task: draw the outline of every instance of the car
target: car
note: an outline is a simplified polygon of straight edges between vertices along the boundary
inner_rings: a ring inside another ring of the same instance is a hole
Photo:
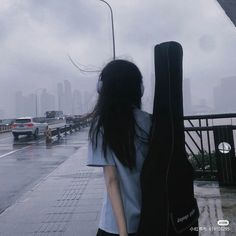
[[[44,122],[38,118],[26,117],[22,117],[17,119],[16,119],[12,126],[12,133],[15,139],[18,139],[19,135],[24,135],[31,136],[33,135],[35,139],[41,134],[45,134],[48,124]]]

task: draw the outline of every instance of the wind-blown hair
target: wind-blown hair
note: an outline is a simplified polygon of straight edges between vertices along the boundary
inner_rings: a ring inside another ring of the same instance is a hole
[[[97,148],[97,140],[99,133],[102,135],[102,148],[105,158],[107,158],[107,146],[111,149],[122,164],[132,170],[136,165],[136,154],[134,141],[136,135],[135,127],[137,124],[134,115],[133,110],[135,107],[141,109],[141,90],[142,76],[140,71],[136,65],[126,60],[113,60],[106,65],[102,71],[99,78],[103,83],[97,102],[92,113],[92,120],[89,132],[89,137],[92,143],[93,148]]]

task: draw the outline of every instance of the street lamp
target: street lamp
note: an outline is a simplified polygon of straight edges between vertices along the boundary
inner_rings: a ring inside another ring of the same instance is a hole
[[[111,15],[111,19],[112,29],[112,33],[113,47],[113,59],[114,61],[116,57],[115,54],[115,39],[114,28],[113,13],[112,9],[108,2],[107,2],[104,0],[98,0],[102,2],[103,2],[109,7]]]
[[[115,41],[114,24],[113,15],[113,11],[111,7],[108,2],[107,2],[104,0],[98,0],[106,4],[109,8],[111,16],[112,33],[113,49],[113,60],[117,59],[116,58]],[[74,62],[74,61],[68,53],[68,57],[71,63],[78,69],[79,69],[80,72],[93,72],[97,73],[98,72],[102,72],[99,70],[91,70],[83,69],[81,66]]]

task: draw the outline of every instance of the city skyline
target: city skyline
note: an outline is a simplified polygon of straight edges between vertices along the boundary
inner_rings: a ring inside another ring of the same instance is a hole
[[[91,94],[87,91],[81,91],[77,88],[73,89],[69,80],[67,79],[56,84],[57,89],[56,93],[49,92],[46,88],[42,88],[38,91],[33,93],[33,91],[24,95],[22,91],[17,91],[15,94],[15,117],[22,116],[36,116],[37,112],[41,116],[45,116],[45,111],[50,110],[62,110],[64,114],[79,115],[91,111],[96,101],[96,96],[91,97]],[[213,91],[212,96],[213,103],[212,105],[203,97],[196,101],[192,102],[192,84],[190,78],[183,78],[183,101],[184,115],[215,113],[221,113],[232,112],[232,113],[236,112],[236,106],[233,102],[236,98],[234,91],[236,84],[236,76],[220,78],[217,85],[212,88]],[[5,111],[0,108],[0,119],[13,118],[4,116]],[[227,96],[222,96],[226,90],[227,92]],[[150,93],[150,98],[154,95]],[[151,87],[155,84],[151,83]],[[37,104],[35,103],[37,98]]]
[[[21,91],[25,94],[29,94],[38,88],[45,87],[49,93],[57,94],[57,83],[69,79],[73,89],[78,89],[83,93],[87,92],[94,93],[99,73],[85,74],[78,70],[71,62],[68,56],[85,69],[100,71],[108,61],[112,60],[112,45],[111,22],[109,9],[98,1],[91,0],[85,1],[79,0],[59,1],[32,1],[2,0],[0,8],[0,25],[1,29],[0,46],[3,57],[0,64],[1,81],[0,94],[0,110],[8,117],[14,116],[15,110],[15,100],[14,95],[17,90]],[[177,5],[173,5],[173,0],[152,0],[145,2],[140,0],[134,1],[118,1],[110,0],[109,3],[112,7],[114,15],[114,22],[116,42],[116,57],[133,61],[139,68],[143,75],[145,89],[143,109],[149,112],[152,111],[150,96],[152,87],[151,86],[150,75],[154,73],[153,50],[155,45],[167,41],[178,41],[183,47],[184,78],[189,78],[192,85],[192,105],[197,106],[204,98],[209,107],[213,107],[213,88],[221,78],[236,75],[236,68],[232,59],[236,53],[236,42],[235,27],[216,0],[188,0],[179,0]]]
[[[45,116],[45,111],[56,110],[61,110],[66,115],[80,115],[84,113],[89,112],[94,104],[95,99],[90,101],[91,95],[88,91],[81,91],[77,89],[72,89],[71,84],[69,80],[65,80],[62,82],[57,83],[57,93],[55,94],[50,92],[45,88],[41,88],[33,93],[25,94],[21,91],[17,91],[15,94],[15,117],[26,116],[31,116],[35,117],[36,115],[41,116]],[[11,117],[2,117],[5,118],[13,118]]]

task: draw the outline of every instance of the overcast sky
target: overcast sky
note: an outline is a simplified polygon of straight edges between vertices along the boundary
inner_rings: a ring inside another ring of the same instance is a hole
[[[49,92],[55,93],[57,83],[67,79],[71,81],[73,87],[82,91],[94,91],[97,78],[97,74],[82,74],[68,61],[68,54],[78,63],[88,66],[93,69],[101,69],[112,57],[112,43],[110,13],[108,7],[98,0],[0,0],[0,50],[1,54],[0,73],[1,86],[0,91],[0,109],[4,109],[9,116],[14,115],[14,92],[21,89],[24,94],[34,93],[38,88],[46,87]],[[236,75],[235,58],[236,52],[236,29],[215,0],[119,0],[106,0],[111,4],[114,14],[116,45],[117,57],[131,60],[139,66],[143,74],[145,86],[144,108],[150,112],[151,107],[147,104],[153,70],[153,49],[155,44],[171,40],[180,42],[184,50],[184,76],[190,79],[192,84],[193,102],[197,104],[199,100],[203,98],[212,105],[212,88],[219,83],[219,78]]]

